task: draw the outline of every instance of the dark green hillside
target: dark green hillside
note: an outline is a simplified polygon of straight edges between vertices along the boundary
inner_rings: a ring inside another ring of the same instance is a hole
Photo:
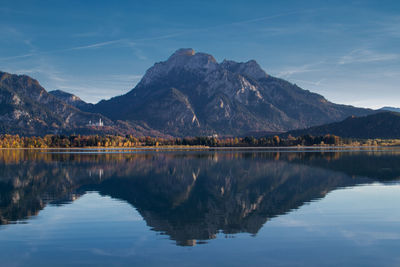
[[[350,117],[341,122],[334,123],[308,128],[309,129],[290,131],[284,135],[296,136],[307,135],[322,136],[327,134],[331,134],[346,138],[373,139],[393,139],[400,138],[400,113],[394,112],[382,112],[362,117]]]

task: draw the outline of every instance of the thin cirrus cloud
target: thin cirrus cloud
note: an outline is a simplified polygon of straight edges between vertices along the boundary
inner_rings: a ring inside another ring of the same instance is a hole
[[[69,80],[65,75],[51,64],[49,64],[45,58],[42,58],[37,61],[35,66],[27,68],[19,68],[11,69],[12,73],[28,75],[42,74],[45,78],[55,84],[58,84],[68,82]]]
[[[126,40],[124,39],[117,39],[119,40],[114,40],[102,42],[98,42],[86,45],[81,46],[77,46],[63,49],[52,50],[48,51],[41,51],[35,52],[19,55],[7,57],[0,58],[0,61],[11,60],[13,59],[24,58],[35,56],[51,54],[55,53],[71,51],[76,50],[90,49],[94,49],[112,45],[120,43],[121,43]]]
[[[322,79],[317,81],[313,81],[298,79],[292,79],[292,81],[297,82],[299,82],[315,86],[320,86],[324,84],[322,84],[325,80],[326,79]]]
[[[398,54],[388,53],[382,53],[376,52],[366,49],[357,49],[352,51],[348,54],[344,56],[339,59],[338,64],[341,65],[357,63],[364,63],[373,62],[388,61],[400,59]]]
[[[95,103],[103,99],[122,94],[133,88],[142,77],[142,75],[130,74],[119,74],[97,75],[86,75],[82,76],[72,75],[61,71],[46,58],[43,57],[37,61],[35,60],[36,65],[32,67],[22,68],[12,68],[8,70],[13,73],[29,75],[33,77],[40,77],[39,82],[42,84],[48,84],[44,87],[48,90],[60,89],[77,95],[87,102]]]
[[[320,71],[318,67],[322,65],[325,62],[320,61],[315,63],[306,64],[299,66],[289,67],[285,68],[277,73],[276,76],[282,78],[289,78],[294,75],[299,74],[312,72],[316,71]]]
[[[92,49],[104,47],[119,44],[130,46],[135,45],[140,42],[148,41],[152,41],[172,38],[187,34],[192,34],[197,32],[219,28],[224,28],[228,26],[239,26],[258,22],[277,18],[306,12],[308,13],[316,10],[295,10],[297,11],[286,12],[269,16],[260,17],[248,20],[245,20],[222,24],[215,25],[207,27],[199,28],[194,28],[187,30],[181,30],[171,33],[158,36],[144,38],[140,38],[133,40],[131,40],[128,38],[117,39],[108,41],[98,42],[85,45],[61,49],[31,53],[7,57],[0,58],[0,60],[10,60],[14,59],[30,57],[38,55],[46,54],[50,54],[71,51],[75,50]],[[90,32],[88,33],[79,33],[75,36],[90,35],[94,35],[98,33]]]
[[[88,102],[95,103],[103,99],[107,99],[111,97],[123,94],[130,90],[139,82],[143,75],[129,74],[109,74],[109,75],[77,77],[65,77],[65,81],[57,83],[56,89],[60,89],[69,92],[73,93],[77,95],[84,100]]]
[[[74,47],[65,49],[60,51],[78,50],[85,49],[98,48],[115,44],[123,43],[122,42],[126,40],[124,39],[119,39],[115,40],[109,41],[95,43],[87,45]]]
[[[180,33],[169,34],[156,37],[147,38],[143,38],[135,40],[130,40],[126,38],[107,41],[102,42],[98,42],[80,46],[76,46],[68,48],[52,50],[48,51],[41,51],[12,56],[0,58],[0,61],[3,61],[15,59],[31,57],[35,56],[51,54],[72,51],[77,50],[92,49],[96,49],[108,46],[116,45],[120,45],[124,46],[131,47],[135,46],[138,42],[145,41],[157,40],[171,38],[183,34],[183,32],[178,32]],[[144,58],[144,56],[141,57]]]

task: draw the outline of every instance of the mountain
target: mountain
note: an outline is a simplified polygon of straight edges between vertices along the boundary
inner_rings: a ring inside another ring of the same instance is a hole
[[[87,103],[82,100],[77,96],[67,92],[60,90],[52,90],[54,91],[49,91],[48,93],[63,101],[68,104],[77,108],[83,111],[88,110],[91,108],[92,108],[93,104]]]
[[[384,107],[379,110],[386,111],[399,112],[400,114],[400,108],[390,107]]]
[[[44,135],[45,134],[69,134],[73,133],[88,134],[99,134],[103,133],[116,134],[128,134],[146,135],[148,134],[162,136],[162,134],[151,129],[137,125],[119,121],[113,121],[103,115],[99,114],[84,112],[73,106],[50,94],[35,80],[25,75],[16,75],[3,72],[0,72],[0,134]],[[101,120],[104,125],[103,127],[93,125]]]
[[[339,122],[313,127],[307,129],[301,130],[289,131],[286,135],[299,136],[308,134],[316,136],[331,134],[346,138],[354,138],[369,139],[376,138],[391,139],[400,138],[400,113],[394,112],[380,112],[372,115],[360,117],[350,117],[341,122]]]
[[[296,85],[281,79],[266,74],[254,59],[244,63],[225,60],[220,64],[211,55],[203,53],[197,53],[192,49],[179,49],[165,61],[157,63],[149,69],[136,87],[126,94],[102,101],[96,104],[90,111],[100,113],[112,119],[119,119],[131,122],[141,122],[153,128],[175,136],[189,136],[208,135],[216,133],[223,135],[241,135],[251,132],[281,132],[293,129],[303,128],[341,120],[352,115],[358,116],[372,114],[372,110],[331,103],[322,96],[300,88]]]

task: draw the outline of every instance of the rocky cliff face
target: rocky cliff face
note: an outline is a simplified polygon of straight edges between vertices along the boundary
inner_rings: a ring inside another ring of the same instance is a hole
[[[254,60],[243,63],[226,60],[219,64],[211,55],[203,53],[196,53],[191,49],[179,49],[166,61],[157,63],[147,71],[144,77],[135,88],[125,95],[119,96],[96,104],[92,110],[103,114],[113,119],[119,119],[136,122],[144,122],[151,127],[172,135],[206,135],[215,133],[226,135],[241,135],[246,133],[259,131],[274,132],[284,131],[312,126],[340,120],[352,115],[363,115],[371,113],[371,110],[356,108],[349,106],[333,104],[320,95],[312,93],[286,81],[266,74]]]

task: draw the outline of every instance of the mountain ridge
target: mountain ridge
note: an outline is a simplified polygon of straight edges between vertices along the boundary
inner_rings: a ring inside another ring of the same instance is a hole
[[[277,133],[340,121],[350,116],[362,116],[371,114],[378,111],[331,103],[321,95],[303,89],[294,84],[266,73],[254,59],[244,62],[237,62],[226,59],[218,63],[213,56],[205,53],[197,53],[190,48],[176,50],[167,60],[156,63],[148,69],[138,84],[126,94],[92,104],[82,101],[78,96],[59,90],[47,92],[37,81],[25,75],[14,75],[0,71],[0,132],[33,135],[41,135],[50,133],[113,134],[128,134],[164,137],[207,136],[217,134],[223,136],[242,136],[248,133]],[[106,127],[93,124],[101,119]]]
[[[327,134],[331,134],[346,138],[371,139],[379,138],[386,139],[393,139],[400,138],[400,113],[388,111],[382,111],[378,113],[360,117],[351,116],[340,122],[336,122],[324,125],[312,127],[307,129],[297,130],[286,132],[283,136],[291,135],[296,136],[306,135],[323,136]]]
[[[157,136],[164,136],[164,135],[145,126],[115,120],[111,120],[105,116],[97,113],[92,113],[83,111],[67,103],[55,96],[49,93],[40,85],[38,81],[26,75],[20,75],[12,74],[0,71],[0,133],[5,134],[39,135],[52,134],[138,134],[142,135],[151,133]],[[101,120],[104,126],[95,125]]]
[[[175,136],[209,135],[213,134],[228,135],[242,135],[247,132],[282,132],[293,129],[298,129],[344,119],[352,115],[366,115],[374,112],[372,110],[331,103],[322,96],[303,89],[282,79],[268,75],[258,64],[255,60],[244,62],[238,62],[225,60],[219,64],[213,56],[205,53],[197,53],[192,49],[179,49],[166,60],[155,64],[147,70],[141,81],[130,91],[124,95],[101,101],[93,106],[89,111],[100,113],[113,119],[117,118],[133,122],[144,122],[153,128]]]
[[[47,92],[50,94],[63,101],[68,104],[77,108],[83,111],[88,110],[94,105],[86,102],[82,100],[82,99],[75,95],[62,90],[56,89],[58,90],[54,90]]]
[[[386,107],[382,107],[382,108],[378,110],[385,111],[389,111],[396,112],[400,113],[400,108],[385,106]]]

